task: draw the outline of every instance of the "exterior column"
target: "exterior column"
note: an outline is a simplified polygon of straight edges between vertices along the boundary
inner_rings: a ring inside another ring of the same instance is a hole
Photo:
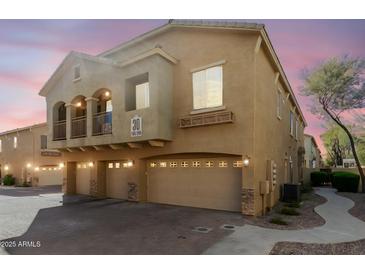
[[[87,137],[91,137],[92,136],[93,124],[93,115],[96,111],[96,102],[98,102],[98,99],[93,97],[89,97],[85,99],[85,100],[87,104],[87,112],[86,116],[87,122]]]
[[[256,192],[254,179],[254,160],[252,159],[251,158],[248,166],[243,166],[242,169],[242,214],[251,216],[255,216],[256,214],[255,203],[255,199],[257,195],[255,192]]]
[[[72,115],[72,105],[70,102],[69,104],[65,104],[66,110],[66,138],[67,140],[71,139],[71,131]]]

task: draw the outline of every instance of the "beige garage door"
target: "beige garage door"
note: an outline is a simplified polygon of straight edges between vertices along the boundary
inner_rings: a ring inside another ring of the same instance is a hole
[[[202,158],[198,159],[166,159],[148,161],[147,173],[148,177],[147,184],[148,200],[152,202],[177,205],[206,208],[233,211],[241,211],[241,192],[242,170],[242,162],[240,158]]]
[[[60,169],[56,167],[42,167],[39,169],[38,178],[38,186],[57,185],[62,185],[63,181],[63,170]]]
[[[106,177],[106,187],[107,197],[121,199],[127,199],[128,197],[128,186],[127,169],[122,167],[122,163],[120,162],[108,162],[106,168],[107,168]]]
[[[77,163],[76,178],[76,192],[77,194],[90,195],[90,178],[91,180],[90,171],[90,167],[86,164],[88,163]]]

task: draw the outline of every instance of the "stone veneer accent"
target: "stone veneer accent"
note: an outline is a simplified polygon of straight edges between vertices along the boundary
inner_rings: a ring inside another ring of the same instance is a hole
[[[255,189],[247,189],[243,188],[242,191],[242,214],[249,215],[255,215],[254,196]]]

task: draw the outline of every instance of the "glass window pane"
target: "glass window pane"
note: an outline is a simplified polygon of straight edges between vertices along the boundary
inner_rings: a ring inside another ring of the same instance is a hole
[[[149,83],[147,82],[142,84],[136,85],[136,109],[148,108],[149,106]]]
[[[222,92],[223,88],[222,79],[222,67],[220,66],[209,68],[205,70],[193,73],[193,101],[194,109],[198,109],[205,108],[221,106],[222,104]]]

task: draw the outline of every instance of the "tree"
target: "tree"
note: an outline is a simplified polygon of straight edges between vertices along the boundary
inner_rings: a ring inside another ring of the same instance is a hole
[[[343,129],[349,139],[352,153],[354,157],[360,176],[362,184],[362,191],[365,192],[365,177],[364,172],[361,167],[358,155],[356,151],[354,139],[350,131],[343,121],[343,113],[350,110],[363,108],[365,105],[365,82],[364,77],[365,61],[358,58],[350,58],[346,56],[341,58],[332,58],[314,68],[313,70],[304,72],[304,85],[302,89],[302,94],[310,96],[313,98],[312,112],[322,118],[330,119],[336,123],[339,127]]]

